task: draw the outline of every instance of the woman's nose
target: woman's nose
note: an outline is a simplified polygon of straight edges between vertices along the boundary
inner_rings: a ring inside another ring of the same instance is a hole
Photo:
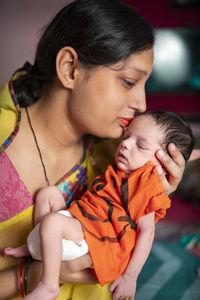
[[[137,111],[141,113],[146,111],[147,106],[146,103],[146,97],[144,94],[144,97],[140,99],[138,99],[137,106]]]
[[[129,107],[130,107],[136,111],[141,113],[145,111],[146,111],[146,95],[144,87],[143,89],[141,89],[138,93],[133,95],[133,99],[131,100],[129,104],[130,104]]]

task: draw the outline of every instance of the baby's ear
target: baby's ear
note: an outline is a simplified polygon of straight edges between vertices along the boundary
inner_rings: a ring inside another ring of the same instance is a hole
[[[188,161],[191,162],[192,161],[200,158],[200,149],[194,149],[192,152]]]

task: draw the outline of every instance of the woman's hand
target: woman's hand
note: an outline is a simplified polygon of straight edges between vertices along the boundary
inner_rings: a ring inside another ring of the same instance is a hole
[[[76,283],[93,284],[97,284],[98,282],[94,273],[92,269],[92,262],[91,258],[89,254],[87,254],[74,260],[62,262],[61,266],[60,277],[60,283]]]
[[[159,177],[163,184],[164,192],[169,195],[171,193],[175,191],[178,185],[181,180],[185,166],[185,161],[181,153],[177,147],[172,143],[170,143],[168,147],[168,150],[171,156],[167,155],[164,151],[159,149],[156,153],[157,158],[163,167],[164,171],[161,166],[156,167]],[[167,175],[165,174],[164,169],[167,173]]]

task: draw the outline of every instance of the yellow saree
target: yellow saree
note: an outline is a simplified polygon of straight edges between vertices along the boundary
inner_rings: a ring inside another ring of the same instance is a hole
[[[8,214],[8,217],[1,220],[0,227],[0,250],[6,247],[16,247],[25,243],[28,235],[33,226],[33,211],[34,205],[30,201],[29,204],[15,214]],[[63,284],[61,287],[61,291],[58,300],[65,300],[69,299],[78,300],[109,300],[112,298],[110,293],[108,290],[108,284],[102,287],[98,284],[94,285],[76,284]],[[8,84],[5,84],[0,91],[0,145],[5,144],[5,143],[12,132],[14,132],[18,117],[18,113],[9,93]],[[108,163],[112,162],[115,142],[107,141],[103,141],[95,145],[94,154],[93,156],[102,170],[105,168]],[[0,253],[0,271],[10,266],[13,266],[19,263],[19,259],[8,257],[3,257]],[[83,163],[87,171],[88,185],[95,176],[95,172],[92,166],[90,157],[87,154]],[[67,179],[74,183],[77,176],[76,172],[73,172]],[[1,192],[1,181],[0,183],[0,199],[3,204],[3,195]],[[3,152],[3,148],[1,148],[0,155],[0,160]],[[2,172],[1,177],[2,179],[4,175]],[[14,298],[19,300],[20,297]],[[4,214],[2,210],[2,215]]]

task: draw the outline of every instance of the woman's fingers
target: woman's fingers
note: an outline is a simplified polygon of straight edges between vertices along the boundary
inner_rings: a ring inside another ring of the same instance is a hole
[[[175,162],[178,167],[178,169],[180,168],[181,173],[181,177],[185,167],[185,160],[183,156],[177,147],[172,143],[170,143],[168,147],[168,151],[169,151],[171,156],[173,160],[173,162]]]
[[[165,173],[167,172],[164,172],[161,166],[156,166],[156,169],[159,177],[163,185],[164,192],[167,194],[170,194],[171,187],[167,179]]]
[[[117,283],[118,282],[114,281],[110,284],[109,289],[109,291],[112,293],[114,291],[117,284]]]
[[[176,190],[177,187],[182,177],[185,165],[185,161],[181,153],[175,145],[171,143],[168,147],[168,150],[171,156],[171,157],[166,154],[163,150],[159,149],[156,153],[156,155],[160,162],[164,170],[159,166],[157,167],[157,171],[161,181],[162,181],[164,190],[167,194],[169,194]]]
[[[179,178],[182,176],[185,166],[185,161],[181,153],[177,147],[173,144],[169,144],[168,149],[169,152],[171,156],[167,155],[167,153],[162,150],[158,150],[158,156],[160,161],[167,172],[167,173],[171,175],[175,178]]]

